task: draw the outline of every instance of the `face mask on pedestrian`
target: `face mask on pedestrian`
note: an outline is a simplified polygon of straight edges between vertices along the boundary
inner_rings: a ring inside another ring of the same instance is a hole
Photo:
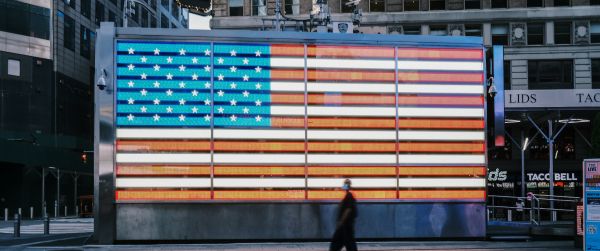
[[[348,184],[344,184],[342,187],[343,190],[348,191],[350,188]]]

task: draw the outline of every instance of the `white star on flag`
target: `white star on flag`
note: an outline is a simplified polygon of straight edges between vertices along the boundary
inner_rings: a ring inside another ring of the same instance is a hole
[[[168,73],[166,76],[166,77],[168,80],[172,80],[173,76],[171,73]]]
[[[233,122],[237,121],[237,118],[234,114],[230,116],[230,120]]]
[[[195,72],[192,76],[193,81],[194,80],[198,80],[198,76]]]
[[[142,96],[146,96],[147,92],[148,91],[144,89],[143,88],[140,92]]]
[[[243,109],[243,113],[246,114],[250,113],[249,112],[249,108],[245,107]]]
[[[236,106],[237,105],[237,101],[234,99],[230,100],[231,107],[232,106]]]
[[[135,50],[133,48],[129,48],[128,50],[128,54],[134,54]]]
[[[231,66],[230,69],[231,72],[236,72],[237,70],[238,69],[234,66]]]
[[[255,102],[256,106],[261,106],[262,105],[262,101],[260,100],[256,100]]]
[[[129,64],[128,67],[129,71],[130,71],[134,70],[135,66],[133,64]]]
[[[167,113],[172,113],[173,109],[172,107],[168,106],[166,109]]]
[[[220,81],[224,80],[224,76],[221,74],[219,74],[218,79]]]
[[[143,105],[140,109],[142,113],[145,113],[147,110],[148,109],[144,106]]]
[[[210,72],[211,68],[209,65],[206,65],[204,68],[205,72]]]
[[[210,56],[211,52],[209,49],[207,49],[204,51],[205,55],[206,56]]]
[[[153,84],[153,85],[155,88],[159,88],[160,87],[160,83],[157,81],[156,80]]]
[[[246,58],[243,59],[243,64],[248,65],[249,64],[249,60]]]
[[[156,97],[153,101],[154,105],[159,105],[160,104],[160,100],[157,98]]]
[[[133,121],[135,117],[134,115],[130,114],[127,116],[128,120],[129,121]]]
[[[224,112],[224,108],[222,107],[220,107],[217,109],[219,113],[223,113]]]
[[[255,86],[256,89],[261,89],[261,84],[259,83],[258,82]]]
[[[261,56],[261,52],[262,51],[259,50],[255,51],[255,55],[256,57],[260,57]]]
[[[181,88],[185,88],[186,84],[186,83],[182,81],[182,82],[179,83],[179,87]]]
[[[198,58],[194,57],[193,59],[192,57],[192,62],[193,64],[197,64],[198,62]]]
[[[210,105],[211,104],[211,100],[207,98],[207,99],[204,100],[205,105]]]
[[[157,48],[155,48],[154,53],[154,55],[159,55],[160,54],[160,50]]]
[[[143,56],[140,58],[142,63],[146,63],[147,62],[147,58],[144,56]]]
[[[187,50],[184,50],[183,48],[179,50],[180,55],[185,55],[186,51]]]
[[[185,71],[186,67],[184,65],[180,65],[179,68],[180,71]]]
[[[223,90],[220,90],[217,92],[219,97],[223,97],[225,93],[224,92]]]
[[[186,118],[182,113],[179,117],[180,122],[181,121],[185,121],[185,117]]]
[[[153,116],[154,120],[155,121],[159,121],[160,117],[158,114],[156,114]]]
[[[142,73],[141,75],[141,79],[146,79],[147,78],[147,74],[146,73]]]
[[[211,117],[211,116],[207,114],[208,115],[204,116],[205,121],[210,121]]]
[[[198,96],[198,93],[200,93],[196,90],[194,90],[191,92],[192,96]]]
[[[173,58],[169,56],[167,59],[168,64],[169,63],[172,63],[173,62]]]
[[[154,70],[155,71],[159,71],[160,70],[160,66],[156,64],[153,68]]]
[[[248,75],[244,75],[243,78],[244,81],[248,81],[249,80],[249,76]]]
[[[204,88],[210,88],[211,87],[211,83],[209,82],[205,82],[204,86],[206,87]]]
[[[257,73],[260,73],[262,69],[260,66],[257,66],[255,69]]]
[[[185,105],[186,100],[182,99],[180,99],[179,102],[180,105]]]
[[[232,82],[230,85],[231,90],[232,89],[236,89],[237,87],[236,83]]]
[[[198,112],[198,108],[194,106],[191,110],[192,110],[192,113],[197,113]]]
[[[246,90],[242,93],[244,97],[249,97],[249,95],[250,93]]]
[[[134,100],[130,97],[128,100],[128,104],[134,104]]]
[[[220,57],[221,58],[218,58],[217,62],[218,60],[218,64],[223,64],[224,63],[224,59]]]
[[[236,56],[236,52],[237,53],[235,50],[231,50],[230,53],[231,56]]]
[[[172,96],[173,92],[173,91],[169,89],[169,90],[166,91],[166,95],[168,96]]]
[[[133,81],[129,81],[128,83],[128,87],[134,87],[134,83],[135,84]]]
[[[257,115],[255,118],[256,122],[260,122],[262,119],[260,115]]]

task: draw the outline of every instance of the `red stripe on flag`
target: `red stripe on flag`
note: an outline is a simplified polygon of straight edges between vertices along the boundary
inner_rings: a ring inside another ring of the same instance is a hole
[[[382,47],[360,46],[342,46],[320,45],[309,45],[307,49],[308,49],[308,57],[316,57],[318,58],[323,57],[346,58],[394,58],[394,47]]]
[[[396,120],[393,118],[341,118],[319,117],[308,117],[308,128],[328,128],[351,129],[394,129],[396,126]],[[480,119],[407,119],[403,118],[399,120],[398,128],[403,129],[484,129],[484,121]],[[292,117],[271,117],[271,126],[279,128],[304,128],[304,118]]]
[[[397,190],[353,190],[352,193],[356,199],[397,199]],[[308,200],[340,200],[345,196],[345,191],[337,190],[308,190]]]
[[[485,200],[486,196],[485,190],[400,190],[399,193],[399,199],[418,200],[481,200]]]
[[[305,199],[305,190],[224,190],[214,190],[214,199],[217,200],[301,200]]]
[[[349,70],[332,70],[308,69],[308,81],[339,81],[370,82],[394,82],[394,71],[371,71]],[[271,80],[289,80],[304,81],[304,69],[271,69]]]
[[[458,176],[477,177],[484,177],[486,173],[486,167],[478,166],[401,166],[397,169],[400,176],[439,176],[454,177]]]
[[[272,44],[270,50],[271,48],[271,57],[283,56],[300,57],[304,57],[304,45],[300,44]]]
[[[483,54],[482,49],[469,49],[447,48],[398,48],[398,58],[423,59],[465,59],[480,60],[483,58]]]
[[[356,176],[396,176],[396,166],[308,166],[307,171],[309,176],[334,176],[338,177],[343,176],[349,177]]]
[[[331,104],[342,105],[395,105],[395,99],[394,95],[386,94],[316,94],[308,94],[308,104],[313,105],[327,105]],[[457,106],[482,106],[484,101],[483,96],[432,96],[410,95],[400,95],[398,99],[399,105],[409,105],[413,106],[424,105],[433,105],[446,106],[450,105]],[[304,105],[304,94],[284,93],[272,93],[271,98],[272,104],[293,104]]]
[[[116,201],[120,202],[129,201],[192,201],[211,200],[211,191],[197,190],[131,190],[117,190],[115,193],[115,197]]]
[[[398,73],[398,81],[411,83],[416,82],[441,82],[464,83],[474,83],[481,84],[483,81],[483,73],[479,72],[475,73],[464,73],[430,72],[418,72],[410,71],[412,72],[405,71]],[[448,88],[452,88],[450,85]]]
[[[217,176],[305,176],[305,170],[304,166],[220,166],[216,165],[214,168],[214,175]]]

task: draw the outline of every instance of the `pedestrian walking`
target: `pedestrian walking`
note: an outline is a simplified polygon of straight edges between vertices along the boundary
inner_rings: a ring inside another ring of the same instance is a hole
[[[347,251],[352,251],[357,250],[356,242],[354,236],[354,225],[357,214],[356,201],[353,195],[350,191],[351,185],[351,180],[346,179],[342,187],[346,193],[339,206],[339,210],[336,225],[336,229],[331,242],[329,251],[337,251],[342,249],[342,247],[345,247]]]

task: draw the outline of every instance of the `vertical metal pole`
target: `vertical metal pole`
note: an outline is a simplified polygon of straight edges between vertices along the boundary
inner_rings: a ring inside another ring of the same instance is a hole
[[[76,176],[78,175],[74,176],[74,203],[73,201],[74,205],[74,208],[77,208],[77,186],[78,176]]]
[[[55,214],[58,218],[59,213],[58,213],[60,206],[60,169],[57,168],[57,197],[56,199],[57,203],[56,208],[56,212]]]
[[[554,195],[554,166],[553,168],[554,160],[554,144],[553,133],[552,120],[548,120],[548,124],[549,128],[548,131],[548,135],[549,141],[548,139],[549,149],[549,169],[550,181],[549,194],[551,198],[551,200]],[[551,212],[554,208],[554,201],[550,200],[550,206]]]
[[[521,131],[521,195],[519,196],[524,197],[525,197],[526,186],[525,179],[525,152],[526,148],[525,141],[525,134],[523,128]]]
[[[46,213],[46,209],[45,194],[45,167],[42,167],[42,190],[41,203],[42,201],[41,207],[42,211],[42,215],[43,217]]]
[[[127,28],[128,26],[128,16],[127,12],[128,4],[129,0],[124,0],[123,3],[123,8],[122,12],[123,18],[122,22],[123,26],[121,27]]]
[[[34,208],[32,205],[30,208],[30,219],[33,219],[34,217]]]
[[[5,222],[8,221],[8,208],[5,208],[4,211],[4,220]]]

